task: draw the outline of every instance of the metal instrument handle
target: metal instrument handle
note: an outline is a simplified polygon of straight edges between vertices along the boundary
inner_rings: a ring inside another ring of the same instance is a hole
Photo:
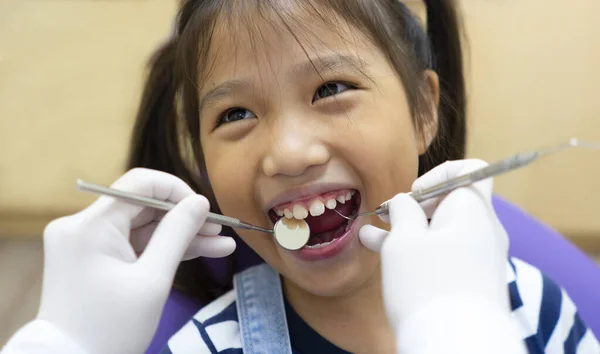
[[[140,196],[114,189],[78,180],[77,183],[78,190],[99,194],[113,197],[136,205],[168,211],[172,209],[176,204],[170,202],[162,201],[151,198]],[[273,230],[267,229],[246,223],[238,219],[210,212],[209,212],[206,220],[210,222],[234,228],[253,230],[268,233],[273,233]]]

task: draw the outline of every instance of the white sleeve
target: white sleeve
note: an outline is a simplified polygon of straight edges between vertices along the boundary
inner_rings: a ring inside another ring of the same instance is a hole
[[[66,353],[73,354],[89,354],[70,338],[50,323],[42,320],[36,319],[23,327],[12,336],[4,347],[0,352],[0,354],[62,354]]]
[[[493,354],[523,354],[528,353],[507,310],[505,314],[496,307],[475,299],[441,299],[437,302],[418,311],[408,318],[403,320],[397,338],[397,352],[407,354],[478,354],[482,353]]]

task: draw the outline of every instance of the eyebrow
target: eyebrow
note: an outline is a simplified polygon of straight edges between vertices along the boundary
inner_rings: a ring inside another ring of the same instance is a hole
[[[338,53],[311,59],[294,65],[291,70],[292,76],[303,76],[311,73],[315,71],[319,74],[328,71],[335,72],[350,68],[363,74],[367,67],[367,63],[357,56]]]
[[[204,107],[220,100],[232,94],[232,93],[247,90],[253,86],[249,81],[240,79],[235,79],[233,80],[229,80],[222,83],[209,90],[200,101],[199,110],[201,111]]]
[[[294,77],[305,77],[315,72],[320,75],[324,72],[335,72],[350,68],[354,71],[364,75],[367,67],[366,62],[356,56],[338,53],[329,55],[310,59],[293,65],[289,72]],[[250,81],[245,79],[233,79],[222,83],[209,90],[200,100],[199,110],[202,111],[203,108],[237,92],[242,92],[250,89],[254,87]]]

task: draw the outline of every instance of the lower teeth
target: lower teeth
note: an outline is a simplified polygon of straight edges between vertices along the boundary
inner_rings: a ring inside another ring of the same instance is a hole
[[[337,241],[340,238],[335,238],[328,242],[325,242],[313,245],[305,245],[304,247],[308,249],[316,249],[320,248],[325,247]],[[349,221],[344,228],[344,230],[343,234],[344,234],[349,230],[352,223],[352,221]]]
[[[338,237],[339,238],[335,238],[330,241],[317,244],[313,245],[305,245],[304,247],[308,249],[316,249],[325,247],[335,242],[340,238]],[[343,232],[342,235],[346,233],[350,228],[353,223],[357,213],[359,213],[357,209],[350,217],[351,219],[347,222]]]
[[[314,245],[305,245],[306,248],[311,249],[315,249],[324,247],[329,245],[338,240],[336,239],[334,239],[328,242],[321,243]]]

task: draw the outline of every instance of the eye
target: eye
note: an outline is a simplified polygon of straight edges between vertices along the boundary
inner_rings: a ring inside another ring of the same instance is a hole
[[[217,122],[217,126],[224,124],[251,118],[257,118],[255,114],[249,110],[239,107],[235,107],[237,108],[232,108],[228,110],[221,114]]]
[[[349,84],[340,82],[329,82],[324,84],[317,89],[313,98],[313,102],[318,100],[339,94],[354,87]]]

